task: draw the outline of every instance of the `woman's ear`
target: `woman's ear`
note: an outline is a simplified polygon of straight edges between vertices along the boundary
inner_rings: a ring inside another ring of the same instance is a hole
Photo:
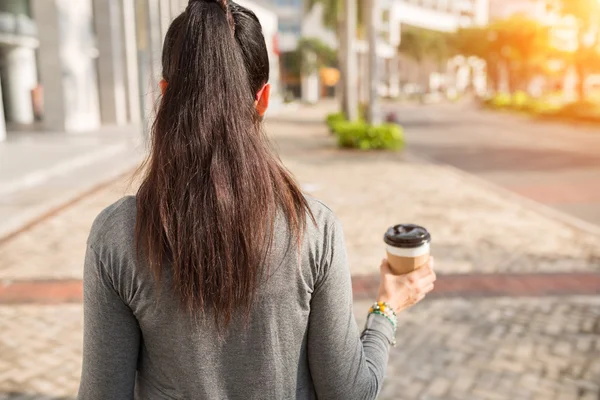
[[[268,108],[269,104],[271,88],[271,84],[265,84],[261,90],[257,94],[255,105],[257,111],[260,117],[264,116]]]
[[[159,81],[159,86],[161,91],[161,95],[164,96],[168,85],[167,81],[165,79],[161,79],[160,83]]]

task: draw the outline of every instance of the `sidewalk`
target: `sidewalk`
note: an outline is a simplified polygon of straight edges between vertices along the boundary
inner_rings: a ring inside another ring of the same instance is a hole
[[[111,182],[121,175],[129,173],[139,165],[146,152],[146,145],[142,136],[141,127],[132,125],[121,127],[112,126],[104,127],[97,131],[74,134],[54,132],[10,132],[6,142],[0,142],[0,241],[64,206],[74,199],[86,195],[89,191]],[[282,104],[275,102],[269,116],[292,112],[298,108],[298,103]]]
[[[75,134],[40,132],[16,132],[9,134],[7,142],[0,143],[0,240],[48,213],[72,199],[103,183],[112,181],[119,175],[134,168],[140,162],[143,152],[143,145],[139,128],[134,126],[126,127],[106,127],[94,132]]]
[[[433,233],[436,266],[440,274],[439,293],[401,316],[397,347],[393,349],[382,400],[597,400],[600,393],[600,241],[595,237],[544,216],[442,166],[430,165],[408,154],[362,153],[339,151],[321,121],[328,105],[310,108],[303,108],[268,119],[267,130],[272,134],[283,160],[307,191],[327,202],[344,223],[356,299],[355,308],[359,324],[363,324],[366,309],[373,298],[379,260],[383,256],[382,235],[388,224],[411,220],[426,225]],[[80,280],[85,241],[93,218],[104,207],[134,189],[123,179],[85,198],[0,245],[0,399],[72,399],[76,393],[81,365],[81,325]],[[20,297],[11,297],[14,288],[22,288]]]

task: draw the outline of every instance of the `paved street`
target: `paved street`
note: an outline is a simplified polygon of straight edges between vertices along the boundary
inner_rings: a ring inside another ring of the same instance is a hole
[[[542,214],[444,166],[430,164],[410,154],[367,154],[337,150],[321,121],[325,107],[298,110],[269,120],[268,127],[284,160],[306,190],[333,207],[345,226],[356,300],[355,307],[358,323],[362,324],[376,284],[377,265],[383,253],[381,235],[388,225],[405,220],[424,224],[433,232],[436,266],[440,274],[439,293],[401,316],[397,347],[393,350],[382,400],[598,400],[600,392],[600,238]],[[80,281],[85,239],[93,218],[102,208],[136,187],[123,180],[93,193],[0,245],[0,400],[47,400],[72,399],[76,393],[81,359],[81,326]],[[411,149],[428,147],[419,140],[435,140],[431,129],[420,136],[417,111],[412,126],[407,122]],[[21,288],[17,297],[10,288]]]
[[[449,164],[506,188],[518,194],[594,224],[600,227],[600,127],[571,126],[553,123],[544,123],[512,114],[478,110],[473,104],[466,104],[408,105],[397,108],[399,117],[406,129],[411,149],[417,153],[439,162]]]

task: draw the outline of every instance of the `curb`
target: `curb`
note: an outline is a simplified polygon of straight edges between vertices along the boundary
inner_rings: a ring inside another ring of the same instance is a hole
[[[404,150],[408,160],[412,159],[418,161],[442,168],[455,175],[494,192],[503,197],[516,203],[521,207],[538,213],[543,216],[557,221],[583,232],[600,238],[600,226],[588,222],[525,197],[470,173],[448,164],[439,162],[431,158],[410,150]]]

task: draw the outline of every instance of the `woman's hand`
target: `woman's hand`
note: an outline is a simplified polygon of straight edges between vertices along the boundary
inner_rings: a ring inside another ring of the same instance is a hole
[[[402,275],[394,275],[391,270],[387,259],[383,260],[381,266],[381,278],[379,292],[377,301],[386,302],[398,313],[414,305],[422,300],[427,294],[433,290],[436,279],[436,275],[433,269],[434,260],[432,256],[426,265],[408,274]]]

